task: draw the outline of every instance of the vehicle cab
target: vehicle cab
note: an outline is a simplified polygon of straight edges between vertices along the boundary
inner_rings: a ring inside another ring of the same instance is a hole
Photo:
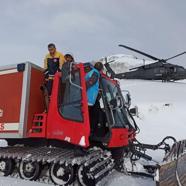
[[[45,134],[47,139],[53,139],[63,141],[86,148],[90,146],[93,143],[99,143],[109,148],[120,147],[127,146],[130,140],[132,140],[135,136],[136,127],[135,122],[129,111],[122,94],[118,81],[110,78],[104,73],[100,73],[99,84],[99,93],[95,105],[88,107],[86,91],[87,92],[85,76],[86,72],[83,63],[77,64],[69,63],[64,66],[61,73],[56,73],[53,84],[52,94],[50,100],[49,108],[46,119],[46,129]],[[90,68],[94,67],[90,64]]]

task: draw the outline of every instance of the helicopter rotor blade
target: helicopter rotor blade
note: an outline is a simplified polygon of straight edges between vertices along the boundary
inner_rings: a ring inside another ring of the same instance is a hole
[[[150,58],[154,60],[159,60],[157,61],[161,60],[157,58],[148,54],[141,51],[135,49],[127,46],[125,45],[120,44],[120,45],[117,46],[122,47],[123,47],[127,49],[138,53],[145,56]]]
[[[135,68],[131,68],[128,70],[135,70],[140,68],[138,67],[133,67]],[[141,67],[141,66],[140,65],[140,67]]]
[[[171,60],[171,59],[175,58],[184,54],[186,54],[186,51],[183,52],[169,58],[165,59],[165,61]]]

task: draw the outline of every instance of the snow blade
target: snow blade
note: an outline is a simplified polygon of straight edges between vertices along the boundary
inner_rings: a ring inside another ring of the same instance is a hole
[[[159,180],[158,185],[161,186],[185,186],[186,184],[186,140],[183,140],[175,143],[174,144],[170,152],[166,157],[164,160],[165,163],[162,165],[161,166],[159,170]]]

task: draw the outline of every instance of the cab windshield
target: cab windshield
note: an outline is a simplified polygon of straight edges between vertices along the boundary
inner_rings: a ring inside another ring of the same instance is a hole
[[[108,103],[109,111],[111,116],[112,122],[114,128],[129,128],[131,125],[134,126],[133,120],[128,112],[128,111],[124,105],[124,102],[122,94],[120,89],[118,85],[110,81],[105,78],[102,78],[103,93],[107,103]],[[111,107],[110,104],[112,101],[113,100],[119,101],[118,106],[117,106],[114,108]]]

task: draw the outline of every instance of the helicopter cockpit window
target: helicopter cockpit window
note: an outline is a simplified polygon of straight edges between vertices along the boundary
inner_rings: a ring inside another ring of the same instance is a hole
[[[185,69],[183,68],[177,68],[177,71],[180,72],[185,72]]]
[[[173,67],[168,68],[170,69],[170,73],[171,73],[175,72],[175,68]]]

